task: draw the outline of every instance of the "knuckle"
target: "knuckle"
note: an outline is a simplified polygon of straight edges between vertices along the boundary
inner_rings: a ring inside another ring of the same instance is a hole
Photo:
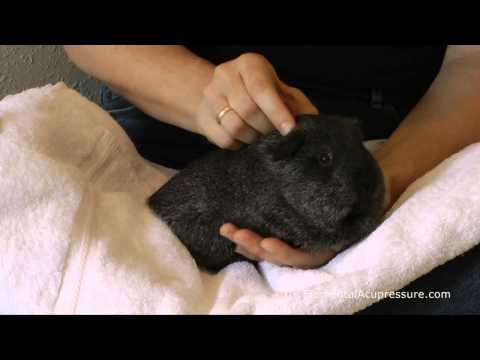
[[[230,134],[235,137],[241,134],[245,127],[244,123],[240,120],[239,119],[236,119],[229,121],[227,127]]]
[[[214,71],[214,77],[216,77],[224,79],[229,77],[230,75],[230,68],[227,63],[224,63],[217,66],[216,67]]]
[[[260,80],[255,80],[250,84],[249,89],[250,92],[255,99],[261,97],[266,96],[269,92],[270,87],[268,83],[264,81]]]
[[[248,97],[245,98],[238,101],[238,105],[236,107],[238,112],[243,119],[246,119],[251,117],[257,113],[258,109],[258,108],[257,104]]]
[[[257,62],[262,62],[266,60],[266,58],[262,55],[258,53],[252,52],[248,52],[243,54],[239,57],[239,60],[244,63]]]
[[[236,237],[240,239],[248,237],[249,233],[247,229],[241,229],[236,232]]]
[[[266,65],[269,69],[271,66],[267,59],[263,55],[256,53],[250,52],[241,55],[238,59],[238,65],[240,70],[245,73],[254,73],[260,70],[265,70]]]

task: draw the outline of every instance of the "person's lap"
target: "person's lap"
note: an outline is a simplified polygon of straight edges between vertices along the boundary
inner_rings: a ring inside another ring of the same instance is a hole
[[[476,314],[480,313],[480,245],[465,254],[435,269],[428,274],[410,284],[401,290],[412,296],[413,292],[450,292],[450,299],[417,299],[405,298],[385,299],[356,314],[362,315],[371,314]],[[207,152],[218,149],[203,137],[161,122],[144,114],[122,98],[111,92],[108,88],[104,87],[102,91],[102,107],[109,112],[112,116],[125,131],[143,157],[158,164],[177,169],[181,169],[189,162],[201,156]],[[360,102],[354,102],[347,106],[343,100],[328,99],[316,100],[310,98],[321,111],[341,112],[345,115],[359,116],[363,122],[366,139],[386,137],[393,131],[401,115],[391,106],[384,106],[379,109],[373,109]]]
[[[207,151],[211,151],[217,148],[208,142],[204,137],[156,120],[140,111],[121,97],[112,92],[109,88],[103,86],[101,97],[101,105],[117,122],[125,131],[135,145],[139,153],[146,159],[164,166],[177,169],[183,168],[189,162],[202,155]]]

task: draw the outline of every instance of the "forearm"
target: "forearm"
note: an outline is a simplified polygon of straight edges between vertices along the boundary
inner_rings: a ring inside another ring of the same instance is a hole
[[[214,66],[210,63],[194,54],[184,47],[179,45],[129,46],[125,45],[109,46],[64,46],[70,59],[80,68],[87,73],[107,84],[124,97],[144,112],[162,121],[199,133],[195,120],[197,108],[203,96],[202,92],[213,74]]]
[[[390,178],[392,202],[414,181],[451,155],[471,144],[480,141],[480,55],[450,60],[444,64],[437,77],[425,95],[376,155],[380,165]]]

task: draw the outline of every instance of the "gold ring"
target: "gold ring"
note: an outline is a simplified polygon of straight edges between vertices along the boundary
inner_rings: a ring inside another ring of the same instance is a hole
[[[218,113],[217,118],[217,122],[220,124],[221,119],[229,112],[235,110],[232,107],[228,106],[225,107],[225,108]]]

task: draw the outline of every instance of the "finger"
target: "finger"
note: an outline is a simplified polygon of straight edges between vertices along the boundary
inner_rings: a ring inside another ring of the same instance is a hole
[[[244,145],[243,143],[236,140],[227,132],[221,127],[214,124],[209,120],[205,119],[205,121],[209,121],[209,125],[205,125],[208,127],[207,133],[210,134],[206,136],[209,141],[214,144],[223,149],[230,150],[237,150],[243,147]]]
[[[212,105],[216,108],[221,106],[211,104],[225,104],[224,109],[227,105],[225,99],[208,86],[204,91],[205,100],[202,104],[199,113],[199,117],[198,121],[201,127],[203,128],[208,140],[221,148],[235,150],[240,148],[243,144],[231,136],[217,121],[216,116],[219,115],[212,110]],[[217,111],[221,112],[221,109]]]
[[[284,102],[277,88],[277,80],[269,77],[263,73],[259,72],[246,72],[241,74],[249,95],[267,117],[273,125],[281,134],[286,135],[292,130],[295,125],[295,121],[290,111]]]
[[[239,141],[245,144],[252,143],[259,135],[256,131],[248,126],[238,115],[235,110],[226,112],[219,120],[218,116],[222,111],[228,107],[231,107],[226,97],[219,91],[218,86],[213,86],[204,91],[206,100],[209,105],[211,117],[216,120],[214,125],[220,132],[219,128],[235,141]]]
[[[235,243],[238,247],[242,248],[250,254],[258,258],[265,259],[266,253],[261,247],[260,244],[263,239],[263,237],[248,229],[240,229],[232,224],[224,224],[220,229],[220,234]]]
[[[227,113],[223,116],[219,122],[231,137],[242,142],[246,144],[250,144],[254,142],[260,135],[256,130],[252,128],[240,117],[236,111],[234,106],[230,105],[234,110]],[[218,111],[217,114],[225,108],[224,107]],[[228,102],[225,98],[225,103],[229,104]]]
[[[261,259],[247,251],[247,250],[240,246],[237,246],[235,250],[236,253],[241,255],[253,261],[260,261],[263,259]]]
[[[249,138],[247,143],[251,143],[261,134],[268,134],[273,128],[268,119],[249,96],[240,74],[232,62],[227,62],[216,67],[212,84],[224,97],[228,99],[228,103],[249,128],[253,129],[256,134],[255,138]],[[232,122],[231,127],[235,133],[240,128],[241,124]],[[247,132],[252,136],[252,131]]]
[[[274,128],[271,122],[250,96],[240,74],[237,74],[237,80],[227,96],[229,103],[243,120],[247,124],[259,134],[265,135],[271,132]]]
[[[287,106],[290,110],[293,115],[296,116],[302,114],[318,114],[319,112],[315,106],[301,90],[297,88],[291,87],[280,81],[279,82],[279,88],[282,96]]]
[[[270,258],[279,263],[299,268],[308,268],[321,266],[335,256],[335,252],[331,250],[327,250],[316,253],[310,253],[293,248],[284,242],[276,238],[267,238],[262,241],[260,246],[264,249]]]
[[[219,230],[220,235],[221,235],[230,239],[232,238],[235,231],[239,230],[239,228],[233,224],[229,223],[226,223],[222,225]]]
[[[251,254],[259,258],[264,258],[266,254],[265,250],[259,245],[263,239],[262,237],[252,231],[248,229],[240,229],[235,232],[232,237],[232,241],[239,246],[243,248]]]
[[[281,262],[277,261],[274,256],[270,256],[267,252],[260,250],[256,248],[252,248],[251,246],[248,248],[245,247],[240,245],[237,245],[235,252],[257,262],[262,261],[266,261],[274,264],[279,266],[288,265]],[[241,235],[236,235],[239,236],[243,236]]]
[[[266,261],[280,266],[284,265],[288,265],[280,260],[274,255],[276,254],[271,254],[261,247],[261,243],[263,239],[263,237],[248,229],[238,229],[232,233],[232,241],[237,244],[236,251],[240,250],[244,255],[251,259],[256,259],[256,261]]]
[[[284,242],[276,238],[263,238],[259,235],[247,229],[240,229],[236,226],[228,223],[223,225],[220,230],[221,234],[237,244],[237,248],[241,254],[249,258],[263,260],[281,266],[285,265],[303,269],[316,268],[326,263],[335,256],[335,252],[331,250],[327,250],[317,253],[309,253],[299,250],[293,248]]]

